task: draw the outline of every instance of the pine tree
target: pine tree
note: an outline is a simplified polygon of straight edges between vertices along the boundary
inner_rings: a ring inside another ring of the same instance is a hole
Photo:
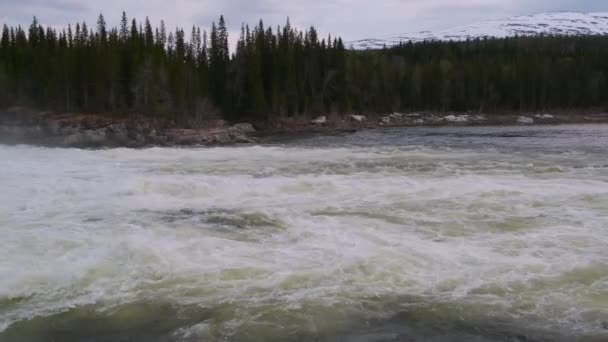
[[[127,41],[129,36],[128,19],[126,14],[127,13],[123,11],[121,20],[120,29],[120,39],[123,43]]]
[[[148,17],[146,17],[145,22],[145,45],[147,49],[151,49],[154,45],[155,44],[154,39],[154,35],[152,27]]]
[[[108,37],[107,34],[106,23],[104,18],[102,14],[100,14],[98,19],[97,26],[97,31],[99,38],[99,42],[101,46],[106,46]]]

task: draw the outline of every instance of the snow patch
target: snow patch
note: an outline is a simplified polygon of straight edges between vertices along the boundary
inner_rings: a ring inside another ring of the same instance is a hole
[[[608,34],[608,12],[593,12],[589,13],[569,12],[556,12],[554,13],[545,13],[494,20],[484,21],[474,24],[456,27],[447,30],[429,31],[402,34],[398,36],[384,39],[364,39],[347,43],[347,46],[353,49],[380,49],[384,47],[391,47],[403,42],[440,41],[461,41],[489,37],[503,38],[516,36],[553,35],[599,35]]]

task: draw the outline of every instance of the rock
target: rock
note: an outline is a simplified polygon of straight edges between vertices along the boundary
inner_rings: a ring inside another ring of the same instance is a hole
[[[126,144],[129,140],[129,136],[127,128],[123,122],[119,124],[112,124],[106,128],[106,135],[108,139],[118,144]]]
[[[240,123],[233,126],[237,129],[238,129],[244,133],[255,133],[256,131],[252,124],[250,123]]]
[[[47,124],[46,129],[46,130],[48,134],[53,136],[60,135],[62,131],[62,128],[59,122],[57,121],[51,121]]]
[[[104,129],[95,129],[93,130],[85,131],[84,135],[86,140],[91,143],[96,144],[102,143],[106,141],[107,139],[106,130]]]
[[[44,136],[45,133],[43,128],[41,126],[37,125],[33,126],[31,126],[27,131],[30,136],[34,138],[36,138]]]
[[[145,135],[140,133],[141,134],[136,134],[134,143],[139,146],[141,146],[145,145],[147,140]]]
[[[530,125],[535,123],[534,119],[529,117],[521,116],[517,119],[517,123],[519,124],[526,125]]]
[[[479,115],[475,115],[472,119],[472,120],[477,121],[486,121],[487,119],[488,118],[484,115],[480,114]]]
[[[444,116],[443,120],[450,123],[465,123],[469,121],[469,117],[466,115],[461,115],[457,116],[453,115],[450,115],[445,117]]]
[[[250,138],[240,129],[234,126],[227,128],[217,128],[212,130],[206,129],[170,129],[165,132],[164,138],[162,140],[166,144],[170,144],[174,143],[180,145],[194,145],[199,144],[212,145],[216,144],[223,145],[234,143],[251,143],[255,141]],[[157,141],[161,140],[159,137]]]
[[[350,117],[351,121],[360,122],[360,123],[366,120],[366,117],[362,115],[350,115]]]
[[[311,121],[312,124],[321,125],[325,124],[327,123],[327,119],[326,116],[321,116]]]
[[[546,120],[554,119],[555,117],[554,115],[548,114],[541,114],[543,115],[538,114],[534,116],[539,119]]]
[[[206,142],[210,144],[215,144],[224,145],[232,142],[232,135],[230,132],[226,131],[220,131],[209,135],[208,137],[205,137],[204,134],[200,137],[200,141],[202,142]]]
[[[176,124],[171,122],[141,118],[117,121],[93,116],[81,116],[69,114],[40,118],[34,122],[27,118],[7,124],[0,124],[0,141],[11,144],[23,143],[62,147],[114,147],[118,146],[135,147],[154,145],[200,145],[244,143],[251,143],[255,141],[248,134],[256,131],[251,123],[241,123],[231,127],[226,126],[221,127],[190,129],[169,129],[165,128]]]
[[[74,134],[78,134],[80,131],[79,127],[67,126],[66,127],[62,127],[60,130],[59,136],[65,136]]]
[[[230,141],[226,142],[227,143],[254,143],[255,141],[246,135],[245,132],[240,129],[236,127],[232,128],[234,129],[230,129]]]
[[[97,129],[93,130],[84,130],[77,133],[68,135],[61,138],[58,142],[59,145],[64,146],[72,147],[93,146],[98,146],[102,145],[107,142],[107,138],[106,133],[104,129]]]
[[[26,135],[26,131],[22,127],[14,126],[0,126],[0,141],[7,143],[16,143],[20,142],[25,139]]]
[[[403,119],[404,116],[407,116],[401,113],[394,113],[390,115],[390,118],[395,119],[399,119],[397,120]]]
[[[426,122],[422,119],[417,119],[412,122],[415,124],[420,125],[425,123]]]
[[[209,137],[195,130],[191,129],[170,129],[165,132],[168,140],[173,142],[176,144],[181,145],[198,144],[206,142],[205,140]]]
[[[391,117],[389,116],[385,117],[382,117],[380,120],[382,124],[390,124],[391,122]]]

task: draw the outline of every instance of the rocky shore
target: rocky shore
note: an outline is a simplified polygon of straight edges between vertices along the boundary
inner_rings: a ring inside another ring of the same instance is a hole
[[[260,136],[277,134],[282,135],[297,133],[312,133],[353,132],[364,129],[400,127],[432,127],[455,126],[520,126],[543,125],[608,123],[608,113],[599,112],[577,113],[564,112],[556,113],[512,113],[490,114],[456,113],[393,113],[389,115],[375,115],[319,116],[313,119],[307,117],[278,119],[272,122],[262,122],[255,125]]]
[[[153,120],[140,117],[126,118],[114,118],[110,116],[69,114],[55,115],[51,114],[27,112],[23,110],[10,110],[0,113],[0,143],[9,144],[30,144],[54,147],[77,147],[82,148],[121,147],[133,147],[195,145],[211,146],[216,145],[226,145],[256,142],[252,134],[256,131],[251,124],[246,123],[230,125],[221,120],[217,120],[205,122],[199,127],[177,128],[171,121]]]
[[[516,113],[512,114],[494,114],[490,115],[482,114],[440,113],[395,113],[385,116],[374,116],[368,117],[361,115],[351,115],[340,120],[330,119],[326,116],[322,116],[310,121],[309,126],[320,128],[324,127],[337,128],[366,127],[364,128],[391,127],[432,126],[453,126],[512,125],[529,125],[583,123],[608,123],[608,113],[578,114],[551,114],[547,113],[521,114]]]
[[[574,114],[570,113],[498,114],[489,115],[466,113],[395,113],[388,115],[373,115],[320,116],[312,119],[308,117],[286,118],[268,121],[230,125],[222,120],[211,120],[202,122],[195,126],[181,128],[172,121],[133,116],[126,118],[118,118],[107,115],[54,114],[35,112],[19,108],[0,111],[0,143],[9,144],[30,144],[55,147],[79,147],[84,148],[170,146],[186,146],[193,145],[206,146],[254,143],[261,137],[276,134],[285,134],[315,132],[354,132],[359,130],[388,127],[445,126],[518,125],[557,124],[578,123],[608,123],[608,113],[592,113]]]

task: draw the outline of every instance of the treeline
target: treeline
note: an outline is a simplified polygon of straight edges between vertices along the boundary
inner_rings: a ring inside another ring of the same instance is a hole
[[[380,108],[384,104],[390,104],[384,110],[399,108],[404,110],[505,111],[539,111],[555,109],[572,109],[608,106],[608,35],[598,36],[551,36],[517,37],[501,39],[481,39],[463,42],[438,42],[406,43],[375,55],[358,54],[361,65],[377,65],[375,78],[386,81],[385,86],[375,86],[381,90],[371,88],[368,92],[385,95],[376,104],[362,104],[363,109]],[[357,87],[363,87],[367,81],[361,81]]]
[[[0,107],[25,105],[54,111],[132,113],[172,118],[184,122],[220,117],[233,120],[261,119],[302,114],[409,111],[420,110],[445,111],[529,111],[607,106],[608,102],[608,36],[550,36],[476,40],[463,42],[438,42],[406,43],[393,48],[373,51],[349,51],[339,37],[320,37],[313,26],[304,32],[293,28],[288,21],[284,27],[265,27],[261,20],[254,28],[243,25],[235,52],[230,53],[227,28],[223,17],[206,32],[194,26],[188,34],[182,29],[168,31],[163,22],[155,29],[147,19],[141,24],[123,14],[119,28],[108,28],[101,14],[94,29],[82,22],[59,31],[40,25],[35,18],[29,28],[3,26],[0,42]]]
[[[102,14],[93,30],[84,23],[79,23],[59,32],[50,27],[42,27],[35,18],[27,30],[4,25],[0,42],[0,107],[20,104],[68,112],[121,112],[173,117],[178,120],[192,120],[223,116],[235,120],[245,117],[267,118],[272,115],[287,115],[334,110],[346,110],[345,103],[346,50],[340,38],[319,38],[313,26],[305,32],[292,28],[288,20],[286,26],[277,28],[265,27],[262,21],[252,29],[243,25],[236,51],[230,56],[227,29],[223,16],[208,33],[194,26],[187,36],[182,28],[169,32],[162,21],[159,28],[153,28],[148,19],[141,23],[129,20],[124,12],[119,28],[108,28]]]

